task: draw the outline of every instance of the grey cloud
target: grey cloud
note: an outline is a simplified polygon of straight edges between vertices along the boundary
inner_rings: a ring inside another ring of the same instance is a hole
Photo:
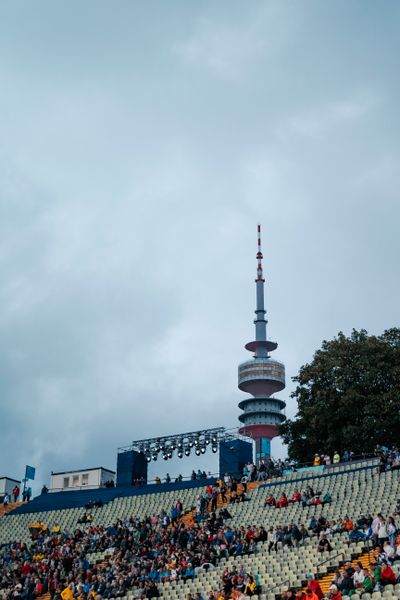
[[[294,2],[198,4],[156,2],[151,6],[120,1],[118,11],[103,2],[69,3],[68,8],[45,1],[33,4],[4,3],[0,23],[0,325],[1,471],[18,476],[27,461],[38,466],[38,482],[46,481],[51,469],[115,464],[116,448],[136,438],[206,426],[238,424],[237,364],[248,357],[243,345],[253,337],[255,223],[263,224],[270,336],[280,342],[276,357],[286,362],[288,414],[294,414],[290,379],[324,339],[356,326],[378,333],[398,322],[399,285],[396,276],[398,250],[399,88],[397,78],[398,6],[388,4],[378,10],[373,2],[326,4],[306,2],[300,12]],[[189,469],[189,463],[169,467],[168,463],[152,469]],[[204,465],[213,470],[213,461],[206,456]],[[284,452],[276,440],[275,453]]]

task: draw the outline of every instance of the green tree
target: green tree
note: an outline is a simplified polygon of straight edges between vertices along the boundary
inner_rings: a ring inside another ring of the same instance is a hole
[[[298,375],[292,379],[298,384],[292,395],[298,402],[298,412],[294,420],[288,420],[281,425],[280,430],[284,443],[288,445],[289,457],[301,462],[310,462],[315,452],[333,454],[336,449],[341,453],[345,450],[353,451],[355,455],[372,452],[377,443],[389,446],[400,446],[400,328],[392,328],[377,336],[370,336],[365,330],[353,331],[348,338],[341,332],[332,341],[324,341],[321,348],[315,354],[312,362],[301,367]]]

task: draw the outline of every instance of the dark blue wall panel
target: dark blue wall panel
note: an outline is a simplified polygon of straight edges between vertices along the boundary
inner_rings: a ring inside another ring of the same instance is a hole
[[[132,450],[131,451],[121,452],[118,454],[117,461],[117,486],[127,486],[132,485],[135,480],[143,477],[147,483],[147,463],[144,455]]]
[[[243,476],[243,468],[246,463],[253,462],[253,447],[251,442],[246,442],[239,439],[235,440],[220,442],[219,449],[219,467],[220,477],[227,473],[238,478]]]

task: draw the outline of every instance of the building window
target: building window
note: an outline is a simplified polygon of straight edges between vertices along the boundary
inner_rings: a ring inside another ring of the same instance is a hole
[[[64,477],[63,480],[63,488],[68,488],[69,486],[69,477]]]
[[[73,475],[72,480],[72,486],[78,486],[79,484],[79,475]]]
[[[89,475],[87,472],[86,474],[82,474],[82,485],[88,485],[89,481]]]

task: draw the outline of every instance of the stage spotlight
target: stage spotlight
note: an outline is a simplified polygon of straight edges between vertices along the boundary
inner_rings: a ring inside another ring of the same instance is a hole
[[[210,440],[211,441],[209,436],[206,436],[205,439],[205,444],[208,445],[210,444]]]
[[[157,453],[153,453],[152,458],[153,461],[157,461],[158,456]]]
[[[191,452],[190,447],[186,447],[184,452],[186,456],[189,456]]]
[[[173,449],[169,450],[167,454],[169,459],[171,459],[173,456],[173,450],[171,450]]]
[[[151,455],[147,454],[146,457],[146,462],[149,463],[150,463],[152,459]]]
[[[212,451],[213,453],[217,453],[218,451],[218,447],[214,445],[212,447]]]
[[[165,451],[162,456],[162,457],[164,460],[168,460],[168,455]]]
[[[196,456],[200,456],[201,452],[200,448],[197,447],[195,451]]]
[[[177,453],[178,458],[182,458],[183,456],[183,452],[180,448]]]
[[[203,446],[201,448],[201,453],[204,454],[205,454],[206,450],[206,448],[207,447]]]
[[[177,445],[178,449],[182,449],[183,447],[183,440],[181,439],[179,440]]]
[[[217,437],[216,434],[213,434],[212,437],[212,441],[214,445],[217,441]]]
[[[189,442],[187,443],[189,443],[189,447],[192,448],[194,444],[193,439],[191,438],[189,438]]]

